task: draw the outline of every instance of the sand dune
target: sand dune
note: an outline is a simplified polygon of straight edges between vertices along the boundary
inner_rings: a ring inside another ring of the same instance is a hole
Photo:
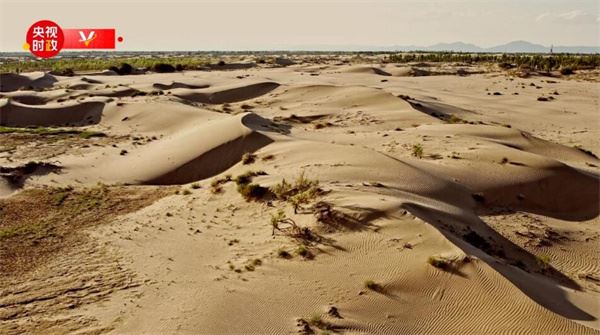
[[[53,84],[57,82],[57,79],[52,75],[41,72],[38,72],[25,75],[9,73],[0,73],[0,92],[9,92],[18,90],[22,88],[48,88],[53,86]]]
[[[214,104],[231,103],[250,99],[258,97],[267,93],[278,87],[279,84],[271,82],[264,82],[241,86],[215,87],[201,90],[197,89],[188,89],[180,88],[172,90],[173,95],[188,100],[196,102]]]
[[[151,143],[124,156],[116,156],[108,161],[97,164],[94,169],[84,168],[82,172],[75,168],[73,172],[80,179],[85,178],[113,183],[163,185],[188,183],[208,178],[219,174],[240,161],[243,154],[247,152],[253,152],[271,142],[270,138],[254,131],[246,125],[256,124],[258,116],[250,113],[228,118],[210,121],[201,126],[176,133],[157,142]],[[74,164],[87,166],[91,165],[79,162]]]
[[[380,68],[376,67],[355,66],[357,67],[352,67],[345,70],[345,72],[352,73],[371,73],[383,76],[392,76],[392,74]]]
[[[64,105],[54,104],[50,104],[42,106],[34,105],[27,105],[12,101],[5,101],[0,107],[0,125],[25,127],[30,126],[78,126],[98,123],[100,120],[104,103],[100,101],[72,102]]]
[[[44,228],[66,213],[94,222],[78,233],[79,242],[46,254],[34,271],[7,274],[0,282],[0,333],[63,333],[72,331],[123,334],[154,333],[297,333],[388,334],[411,333],[466,334],[496,333],[551,334],[599,334],[600,260],[598,255],[600,180],[598,129],[591,121],[598,117],[589,82],[564,81],[552,84],[562,95],[552,103],[537,102],[534,88],[519,95],[486,95],[486,89],[505,79],[506,73],[472,74],[467,80],[458,73],[462,65],[345,64],[338,59],[323,63],[300,62],[290,67],[231,68],[227,70],[120,76],[57,77],[56,89],[40,92],[21,90],[40,74],[6,77],[0,115],[1,126],[71,126],[103,133],[103,140],[72,135],[33,135],[23,132],[1,134],[0,166],[4,168],[0,184],[0,207],[23,206],[26,195],[50,193],[33,200],[55,219],[38,223]],[[310,193],[275,192],[284,179],[299,189],[299,175],[315,188]],[[28,160],[51,163],[55,170],[21,173]],[[277,214],[303,229],[296,235],[277,225]],[[44,246],[61,244],[68,239],[47,241],[42,233],[25,236]],[[245,178],[263,194],[243,197]],[[17,260],[33,256],[23,255],[0,248]],[[86,264],[98,280],[91,280],[80,264]],[[567,131],[576,135],[576,142],[562,134]],[[577,109],[576,116],[556,112]],[[52,152],[53,144],[70,150]],[[110,194],[120,195],[118,203],[111,202]],[[8,181],[20,173],[18,185]],[[414,73],[417,68],[437,76]]]

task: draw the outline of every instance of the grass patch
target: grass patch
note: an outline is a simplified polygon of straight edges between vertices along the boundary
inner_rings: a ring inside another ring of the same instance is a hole
[[[422,145],[420,144],[413,144],[412,147],[412,156],[419,158],[419,159],[423,157],[424,153],[424,149]]]
[[[0,134],[9,134],[13,133],[28,134],[32,134],[45,136],[62,135],[77,135],[82,138],[87,139],[95,137],[106,137],[106,134],[98,131],[81,130],[69,128],[60,128],[38,127],[14,127],[0,126]]]
[[[84,71],[112,69],[116,69],[123,74],[128,74],[123,69],[124,63],[130,73],[133,68],[154,69],[161,71],[166,70],[165,63],[170,71],[172,69],[178,71],[190,69],[195,69],[201,66],[205,66],[211,63],[211,57],[203,55],[197,56],[175,57],[164,57],[158,56],[144,57],[127,57],[93,58],[89,57],[83,58],[68,58],[39,60],[32,57],[27,59],[11,60],[5,60],[0,66],[0,72],[10,72],[15,73],[35,71],[51,71],[58,74],[68,73],[72,75],[74,71]]]
[[[64,202],[71,192],[73,190],[72,187],[68,186],[69,187],[59,188],[55,189],[55,193],[52,196],[52,204],[55,206],[60,206]]]

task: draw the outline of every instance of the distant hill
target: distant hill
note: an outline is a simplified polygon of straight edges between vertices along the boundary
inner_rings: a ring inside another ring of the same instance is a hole
[[[511,53],[550,53],[550,46],[546,46],[525,41],[513,41],[508,43],[488,48],[483,48],[473,44],[461,42],[447,43],[440,43],[429,46],[418,46],[414,45],[404,46],[399,45],[383,47],[379,46],[353,45],[307,45],[282,47],[281,50],[310,51],[402,51],[406,52],[411,51],[426,51],[437,52],[446,51],[476,53],[490,52],[493,53],[500,52]],[[589,54],[596,53],[600,53],[600,46],[553,46],[553,53],[584,53]]]
[[[482,48],[476,45],[462,42],[448,43],[441,43],[426,47],[416,47],[412,46],[408,48],[404,47],[397,47],[399,51],[419,50],[426,51],[443,51],[466,52],[494,52],[517,53],[550,53],[550,46],[545,46],[525,41],[514,41],[508,43],[488,48]],[[600,53],[600,47],[584,46],[555,46],[552,48],[554,53]]]

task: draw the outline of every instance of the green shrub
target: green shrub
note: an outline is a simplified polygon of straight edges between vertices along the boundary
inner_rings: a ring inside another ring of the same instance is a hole
[[[242,157],[242,163],[245,165],[251,164],[255,162],[256,157],[257,156],[251,153],[245,153]]]
[[[277,252],[277,256],[280,258],[288,259],[293,257],[292,256],[289,252],[284,249],[280,249]]]
[[[480,54],[448,52],[411,52],[394,54],[387,57],[387,62],[397,63],[420,62],[449,62],[494,64],[498,64],[505,69],[516,67],[538,71],[548,71],[562,69],[564,68],[573,70],[582,69],[592,69],[600,67],[600,54],[586,55],[556,54],[549,55],[547,54]]]
[[[314,325],[312,326],[318,327],[320,328],[324,323],[320,315],[315,313],[309,319],[309,324]]]
[[[306,177],[303,170],[297,177],[293,184],[288,183],[284,178],[281,183],[277,184],[270,189],[277,199],[284,201],[288,201],[293,206],[295,214],[301,205],[308,203],[319,195],[320,190],[318,180],[312,180]]]
[[[253,200],[258,200],[262,198],[267,194],[268,190],[268,189],[257,184],[253,183],[248,183],[250,184],[240,184],[237,189],[240,194],[248,201]]]
[[[430,256],[428,259],[428,263],[433,266],[437,268],[445,270],[450,269],[453,263],[451,260],[444,258],[440,256]]]
[[[544,270],[550,268],[551,259],[549,255],[545,254],[541,254],[536,256],[536,260],[539,266]]]
[[[570,75],[574,74],[574,70],[570,67],[564,67],[560,69],[560,73],[563,75]]]
[[[287,197],[288,192],[292,189],[292,185],[287,182],[284,177],[281,183],[277,184],[271,188],[272,193],[279,199],[286,199]]]
[[[412,154],[414,157],[421,158],[423,157],[424,151],[423,146],[420,144],[414,144],[412,147]]]
[[[296,252],[296,254],[304,258],[305,258],[309,259],[313,257],[313,255],[311,251],[304,245],[301,244],[297,249]]]
[[[364,284],[364,287],[370,290],[375,291],[379,291],[383,288],[379,284],[372,280],[366,280]]]
[[[265,175],[267,174],[263,171],[247,171],[247,172],[243,174],[236,177],[234,181],[235,181],[238,186],[246,184],[248,184],[252,181],[253,177],[261,175]]]

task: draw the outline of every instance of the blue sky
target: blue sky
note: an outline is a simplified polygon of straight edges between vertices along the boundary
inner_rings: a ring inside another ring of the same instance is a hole
[[[415,45],[423,46],[443,42],[463,41],[487,47],[515,40],[524,40],[545,45],[600,45],[599,0],[479,0],[463,1],[453,0],[341,1],[337,0],[307,1],[276,0],[270,1],[171,1],[113,0],[97,1],[75,0],[62,1],[40,0],[0,0],[0,47],[2,51],[20,50],[26,31],[30,24],[39,19],[52,19],[64,28],[93,28],[114,27],[126,39],[121,48],[129,50],[198,50],[277,49],[303,45],[365,45],[370,46]]]

